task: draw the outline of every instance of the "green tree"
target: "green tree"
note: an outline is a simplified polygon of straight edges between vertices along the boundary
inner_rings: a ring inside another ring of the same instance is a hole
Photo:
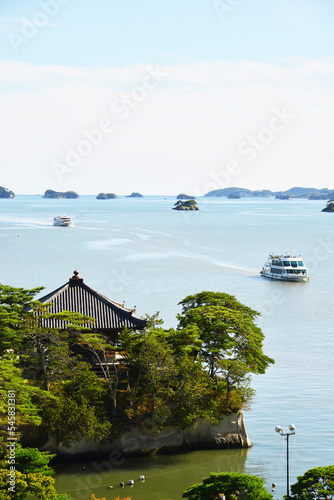
[[[40,500],[57,500],[57,495],[53,485],[54,483],[54,479],[39,473],[24,474],[16,470],[11,477],[8,470],[0,469],[0,486],[1,500],[24,500],[31,495],[38,498]]]
[[[131,419],[133,423],[145,420],[146,426],[149,422],[154,429],[160,429],[168,425],[181,429],[189,428],[202,418],[209,420],[213,418],[214,410],[210,400],[211,380],[202,366],[201,360],[188,355],[187,350],[182,348],[182,343],[175,342],[175,331],[165,330],[160,327],[150,327],[141,332],[124,331],[120,337],[123,350],[123,358],[127,371],[127,377],[125,413]]]
[[[43,421],[43,426],[55,437],[58,444],[68,446],[82,438],[88,441],[93,440],[100,441],[109,435],[112,430],[112,424],[110,423],[106,409],[107,391],[105,384],[91,369],[87,363],[82,362],[73,367],[71,379],[58,383],[54,383],[52,387],[52,399],[42,406],[40,411]]]
[[[178,315],[178,331],[183,331],[183,336],[189,331],[193,337],[198,339],[193,346],[193,350],[195,357],[200,353],[207,367],[210,376],[215,383],[219,393],[226,392],[225,411],[236,410],[248,402],[253,394],[249,387],[249,373],[262,374],[275,361],[263,353],[263,344],[264,336],[260,328],[255,324],[255,320],[259,313],[237,301],[235,297],[221,292],[209,292],[205,291],[185,298],[180,304],[182,305],[182,313]]]
[[[22,340],[22,335],[24,328],[22,318],[26,316],[25,306],[30,303],[33,299],[44,287],[40,287],[28,290],[21,288],[17,288],[0,284],[0,356],[5,353],[8,349],[15,350],[19,348]]]
[[[10,428],[16,437],[19,437],[19,431],[28,425],[39,426],[41,422],[41,418],[38,412],[39,408],[48,398],[46,394],[37,387],[29,384],[23,379],[19,368],[15,366],[14,362],[8,355],[1,358],[0,367],[0,459],[5,449],[2,445],[8,436],[9,430],[8,431],[9,424],[8,420],[9,414],[8,410],[10,405],[15,407],[15,415],[13,415]]]
[[[334,498],[334,465],[329,465],[331,466],[316,467],[305,472],[303,476],[298,476],[295,484],[291,485],[291,492],[292,494],[291,499],[296,500],[328,500]]]
[[[226,473],[210,473],[209,477],[203,479],[203,483],[191,486],[183,492],[182,496],[191,500],[216,500],[220,498],[224,495],[226,500],[269,500],[273,499],[273,496],[267,492],[264,486],[264,480],[258,477],[252,475],[237,473]]]
[[[86,332],[85,334],[78,334],[77,340],[80,344],[81,348],[88,351],[90,353],[92,361],[99,368],[109,392],[112,404],[112,414],[116,416],[119,386],[122,382],[123,379],[122,374],[122,370],[119,363],[116,359],[115,354],[119,349],[112,345],[105,336],[97,333]]]
[[[51,454],[48,452],[42,452],[36,448],[24,448],[18,443],[15,447],[15,470],[20,472],[24,474],[35,473],[39,473],[50,476],[54,474],[54,470],[49,466],[49,462],[57,455],[55,454]],[[0,468],[5,469],[10,469],[10,464],[7,459],[0,461]]]
[[[70,348],[78,341],[79,331],[83,329],[88,330],[82,326],[88,322],[94,323],[93,319],[75,312],[65,311],[56,314],[48,312],[49,306],[36,301],[31,304],[31,309],[30,313],[25,315],[23,325],[24,326],[23,337],[20,350],[20,358],[26,377],[35,380],[41,380],[45,390],[49,392],[51,382],[66,379],[71,376],[71,371],[77,360],[74,356]],[[54,328],[51,326],[60,322],[64,325],[61,327]]]

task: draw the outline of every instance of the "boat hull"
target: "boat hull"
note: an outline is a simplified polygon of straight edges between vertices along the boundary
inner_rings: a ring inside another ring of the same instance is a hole
[[[289,277],[281,275],[277,275],[270,273],[268,273],[260,272],[261,276],[266,277],[264,278],[275,280],[287,282],[297,282],[308,281],[308,276],[304,275],[300,276],[295,276]]]

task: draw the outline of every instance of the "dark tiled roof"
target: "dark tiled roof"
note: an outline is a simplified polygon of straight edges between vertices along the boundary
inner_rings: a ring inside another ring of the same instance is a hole
[[[89,316],[95,319],[95,325],[88,324],[82,325],[99,330],[107,330],[115,332],[120,331],[125,327],[132,329],[143,329],[147,321],[134,316],[135,309],[126,308],[124,305],[111,300],[96,291],[84,283],[82,278],[79,277],[76,270],[73,277],[64,285],[38,300],[43,303],[52,304],[48,312],[57,313],[67,310]],[[62,321],[49,320],[44,323],[46,327],[55,328],[64,327],[67,325]]]

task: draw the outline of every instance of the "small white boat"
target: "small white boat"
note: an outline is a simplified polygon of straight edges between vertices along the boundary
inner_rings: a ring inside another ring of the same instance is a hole
[[[54,217],[53,221],[53,225],[56,226],[71,226],[73,223],[71,218],[67,216],[63,215],[64,216],[58,216]]]
[[[278,255],[270,253],[268,258],[260,273],[264,277],[283,281],[296,282],[306,281],[310,278],[301,256],[296,256],[290,253],[283,255]]]

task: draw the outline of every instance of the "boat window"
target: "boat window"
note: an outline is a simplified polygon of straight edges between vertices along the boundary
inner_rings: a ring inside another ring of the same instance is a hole
[[[290,262],[288,261],[283,261],[284,268],[285,267],[290,267]]]
[[[298,266],[303,267],[304,265],[302,261],[298,261]]]
[[[297,261],[291,261],[291,266],[293,267],[297,267]]]

